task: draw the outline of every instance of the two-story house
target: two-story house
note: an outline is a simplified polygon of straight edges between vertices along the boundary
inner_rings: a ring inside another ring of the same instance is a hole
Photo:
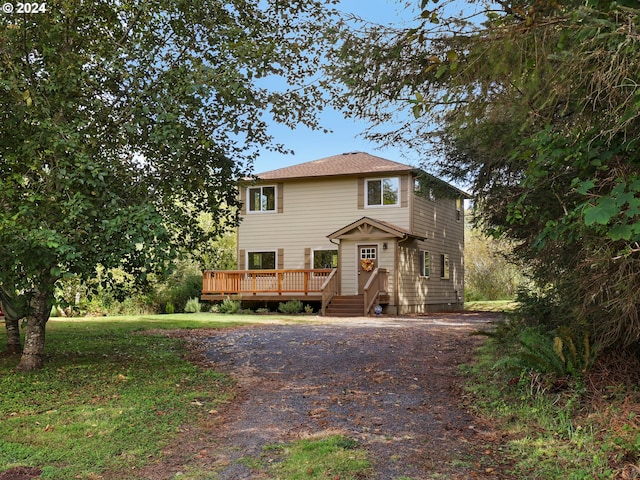
[[[238,230],[238,272],[204,272],[202,299],[217,300],[236,294],[244,300],[279,301],[297,298],[309,303],[319,302],[323,313],[337,315],[373,313],[378,305],[388,314],[397,314],[461,309],[463,305],[464,274],[463,259],[464,235],[463,200],[467,195],[460,190],[416,168],[365,153],[355,151],[258,174],[256,180],[242,182],[240,188],[242,220]]]

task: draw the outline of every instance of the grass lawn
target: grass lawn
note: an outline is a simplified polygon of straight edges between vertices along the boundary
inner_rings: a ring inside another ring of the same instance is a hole
[[[43,470],[42,479],[96,478],[104,471],[124,471],[140,466],[155,456],[174,439],[181,426],[215,412],[216,407],[232,398],[233,381],[227,376],[192,365],[183,358],[185,351],[181,341],[156,334],[139,335],[135,333],[146,330],[184,328],[226,328],[243,323],[295,322],[295,318],[275,315],[266,317],[237,315],[231,316],[208,314],[178,314],[129,317],[110,317],[86,319],[51,319],[47,326],[46,361],[43,371],[29,374],[14,373],[17,357],[0,355],[0,472],[15,466],[37,467]],[[0,346],[7,343],[3,327],[0,334]]]
[[[471,311],[478,311],[501,312],[512,311],[517,307],[517,303],[511,300],[498,300],[496,301],[469,301],[464,303],[464,309]]]

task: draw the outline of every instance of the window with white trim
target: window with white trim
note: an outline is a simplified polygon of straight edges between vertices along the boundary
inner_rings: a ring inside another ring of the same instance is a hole
[[[251,270],[276,269],[276,257],[277,255],[275,251],[266,251],[262,252],[247,252],[247,261],[248,269]]]
[[[431,269],[430,260],[430,253],[427,251],[420,251],[420,276],[428,278],[430,277],[430,267]]]
[[[248,211],[253,213],[260,212],[272,212],[276,210],[276,186],[260,186],[258,187],[249,187],[247,196],[248,200]]]
[[[370,179],[366,180],[365,190],[366,194],[366,206],[370,207],[381,206],[396,206],[400,204],[400,181],[398,177],[389,177],[391,178]]]
[[[441,279],[449,279],[450,277],[450,268],[449,255],[447,254],[441,254],[440,263],[441,270],[441,274],[440,275]]]
[[[463,201],[462,198],[458,197],[457,199],[456,197],[456,220],[459,221],[463,218],[462,217]]]
[[[313,269],[338,268],[338,250],[313,250]]]
[[[360,250],[360,259],[362,260],[369,259],[374,260],[376,259],[377,249],[376,247],[362,247]]]

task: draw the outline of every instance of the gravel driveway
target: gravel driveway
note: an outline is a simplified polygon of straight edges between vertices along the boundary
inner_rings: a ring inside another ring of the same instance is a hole
[[[497,318],[495,314],[462,313],[408,318],[319,319],[305,324],[251,327],[216,331],[203,343],[206,355],[216,369],[238,378],[240,392],[237,399],[212,430],[212,438],[203,441],[202,450],[219,472],[215,479],[242,479],[269,478],[266,473],[252,469],[238,459],[261,456],[265,445],[286,442],[329,431],[339,432],[357,440],[367,449],[376,473],[369,477],[383,480],[405,478],[508,478],[500,454],[501,437],[482,421],[467,412],[457,366],[470,360],[474,350],[483,340],[469,333],[485,327]]]

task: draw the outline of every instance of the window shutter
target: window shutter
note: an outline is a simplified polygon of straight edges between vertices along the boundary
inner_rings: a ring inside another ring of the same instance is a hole
[[[241,203],[241,207],[240,214],[243,216],[245,216],[247,212],[246,201],[246,187],[242,185],[239,188],[239,198]]]
[[[365,180],[363,177],[359,177],[361,178],[358,178],[358,209],[364,209],[365,198],[364,192],[364,188]]]
[[[281,247],[277,252],[277,269],[283,269],[284,267],[284,261],[283,259],[284,255],[284,251]]]
[[[283,213],[283,199],[284,197],[283,193],[284,189],[284,184],[282,183],[278,183],[277,186],[277,212],[279,213]]]
[[[245,262],[246,258],[245,250],[241,248],[238,252],[238,257],[237,261],[239,270],[245,270],[246,268]]]
[[[312,268],[311,263],[311,249],[309,248],[305,248],[305,253],[304,262],[305,266],[304,267],[305,269],[309,269]]]
[[[408,207],[409,187],[409,181],[410,177],[407,175],[403,175],[400,179],[400,201],[401,207]]]

